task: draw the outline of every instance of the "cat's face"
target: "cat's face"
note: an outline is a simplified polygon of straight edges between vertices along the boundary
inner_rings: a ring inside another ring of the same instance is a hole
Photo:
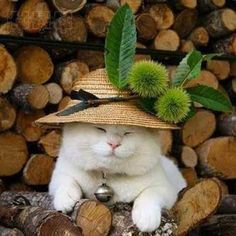
[[[105,170],[114,173],[128,173],[132,174],[145,172],[150,167],[157,162],[160,155],[160,147],[158,139],[158,132],[154,130],[132,126],[114,125],[104,125],[82,124],[73,124],[65,125],[63,135],[63,142],[61,152],[66,153],[69,159],[68,161],[73,161],[73,163],[87,170]]]

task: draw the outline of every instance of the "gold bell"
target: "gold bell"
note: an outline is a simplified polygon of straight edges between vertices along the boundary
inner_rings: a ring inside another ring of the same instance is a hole
[[[113,197],[114,193],[111,187],[107,186],[104,182],[103,184],[99,186],[94,194],[97,200],[103,202],[108,202]]]

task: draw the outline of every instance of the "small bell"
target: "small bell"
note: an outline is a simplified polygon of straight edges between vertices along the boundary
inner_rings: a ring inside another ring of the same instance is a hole
[[[114,193],[111,187],[108,186],[104,183],[98,187],[94,194],[97,200],[98,200],[102,202],[108,202],[113,197]]]

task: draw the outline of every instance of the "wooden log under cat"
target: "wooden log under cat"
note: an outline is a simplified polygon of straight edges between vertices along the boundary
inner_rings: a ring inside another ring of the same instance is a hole
[[[216,38],[224,36],[235,31],[236,27],[236,14],[232,9],[226,8],[225,9],[217,10],[212,12],[204,19],[203,24],[206,29],[211,37]]]
[[[104,38],[106,35],[106,31],[107,33],[108,26],[111,21],[113,16],[114,16],[114,12],[109,8],[107,6],[101,5],[98,5],[94,6],[87,12],[86,19],[87,24],[90,32],[97,37],[99,37]]]
[[[39,140],[42,135],[43,135],[44,131],[41,127],[36,126],[34,123],[34,121],[44,116],[45,116],[45,114],[43,110],[39,110],[28,114],[21,110],[17,113],[16,130],[19,134],[23,135],[27,142],[34,142]]]
[[[15,3],[11,1],[7,0],[1,0],[0,3],[0,19],[7,20],[11,19],[13,17],[15,8]]]
[[[25,83],[40,84],[42,84],[48,81],[51,77],[53,73],[54,67],[53,63],[49,54],[43,48],[36,46],[27,46],[20,48],[17,54],[15,59],[17,64],[18,74],[20,80]]]
[[[214,132],[216,128],[216,121],[215,114],[210,111],[201,109],[199,110],[198,110],[194,116],[187,121],[185,123],[182,128],[182,140],[184,144],[189,146],[191,147],[195,147],[202,143],[206,140],[210,138]]]
[[[220,115],[217,120],[217,127],[221,135],[232,136],[236,136],[236,115],[234,114],[233,114],[224,113]]]
[[[208,70],[215,74],[216,76],[219,80],[223,80],[228,78],[230,73],[230,63],[228,61],[216,60],[211,60],[207,62],[207,67],[206,65],[207,70]]]
[[[236,161],[235,157],[236,149],[236,137],[227,136],[225,137],[219,137],[210,139],[206,141],[197,147],[196,151],[199,157],[199,162],[200,166],[199,169],[201,175],[208,176],[215,176],[219,177],[223,179],[236,179]]]
[[[0,93],[6,94],[12,87],[16,79],[17,73],[17,69],[16,64],[13,58],[6,49],[3,45],[0,45],[0,65],[1,63],[0,70]]]
[[[8,185],[8,191],[20,192],[25,191],[34,191],[32,187],[26,184],[21,180],[17,181],[13,181],[15,182],[10,181],[12,182]]]
[[[23,178],[25,182],[29,185],[44,185],[49,184],[49,182],[51,178],[52,172],[54,168],[55,163],[52,157],[49,156],[44,154],[33,154],[27,162],[23,170]]]
[[[213,48],[214,52],[216,52],[220,53],[236,55],[236,33],[235,33],[223,39],[221,39],[217,41],[213,44]]]
[[[173,30],[167,29],[169,30],[163,30],[158,33],[154,40],[153,45],[155,49],[160,50],[165,50],[176,51],[180,45],[180,39],[177,33]]]
[[[17,23],[10,21],[0,25],[0,35],[9,35],[13,36],[22,37],[24,33],[23,32],[23,31]]]
[[[14,125],[16,117],[16,111],[14,107],[10,104],[6,98],[0,97],[0,132],[1,132],[5,131],[9,129]]]
[[[220,8],[224,7],[224,6],[226,2],[225,0],[198,0],[198,7],[200,11],[204,13],[212,11],[217,9]]]
[[[187,235],[188,232],[215,213],[219,206],[221,202],[221,197],[222,193],[218,181],[211,179],[203,179],[192,187],[187,189],[181,194],[179,199],[173,208],[172,211],[175,216],[177,221],[178,227],[175,233],[178,236]]]
[[[174,14],[170,7],[166,4],[159,4],[159,3],[151,6],[149,10],[150,15],[152,16],[156,23],[156,26],[157,30],[169,29],[173,24],[174,22]]]
[[[134,0],[136,1],[130,0],[117,0],[119,1],[121,6],[127,3],[130,7],[132,10],[133,14],[134,14],[138,11],[142,4],[142,0]]]
[[[52,104],[58,104],[61,100],[63,97],[63,91],[61,87],[56,83],[52,82],[45,85],[45,86],[47,89],[49,93],[49,103]]]
[[[17,13],[17,22],[24,31],[28,33],[36,33],[41,31],[48,23],[50,19],[51,15],[49,7],[46,1],[42,0],[25,0],[21,5]]]
[[[65,235],[72,236],[76,235],[78,236],[82,236],[80,228],[73,223],[71,219],[67,216],[61,213],[55,211],[49,210],[40,207],[24,206],[26,207],[18,206],[0,206],[0,218],[1,224],[7,227],[15,227],[22,231],[26,236],[47,235],[56,235],[61,236]]]
[[[3,226],[0,225],[0,235],[5,236],[24,236],[23,232],[16,228],[7,228]]]
[[[27,147],[26,142],[23,136],[15,134],[12,132],[5,132],[1,134],[0,135],[0,151],[1,149],[0,156],[0,176],[9,176],[13,175],[17,173],[22,169],[28,158],[28,151]]]
[[[191,33],[190,32],[189,38],[193,43],[196,48],[198,47],[207,46],[209,41],[209,36],[207,30],[205,28],[200,26],[200,27],[195,28]]]
[[[49,101],[50,97],[49,98],[49,93],[47,89],[44,85],[26,84],[20,84],[14,88],[10,93],[10,98],[11,96],[12,103],[16,105],[26,112],[29,112],[33,110],[39,110],[45,108]]]
[[[52,157],[56,157],[58,156],[61,140],[61,134],[60,130],[54,130],[52,131],[51,131],[45,135],[41,137],[38,143],[41,146],[45,153]]]

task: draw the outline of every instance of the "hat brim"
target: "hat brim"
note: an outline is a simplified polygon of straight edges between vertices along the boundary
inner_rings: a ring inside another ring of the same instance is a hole
[[[145,112],[137,107],[134,103],[130,102],[116,102],[118,103],[113,103],[101,105],[97,107],[93,107],[65,116],[60,116],[56,115],[60,112],[53,113],[37,120],[35,123],[41,126],[48,127],[59,127],[64,124],[69,123],[81,122],[82,123],[102,124],[119,125],[124,125],[137,126],[149,128],[170,129],[179,129],[176,125],[165,122],[161,120],[155,116]]]

